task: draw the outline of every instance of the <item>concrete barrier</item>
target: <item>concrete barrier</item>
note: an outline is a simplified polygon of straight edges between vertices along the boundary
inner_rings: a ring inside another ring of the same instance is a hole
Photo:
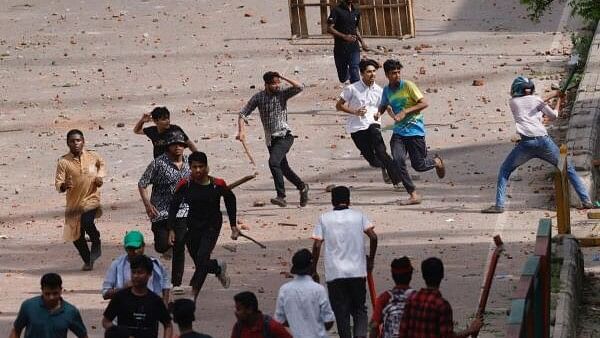
[[[573,338],[577,337],[577,321],[578,309],[582,299],[584,268],[583,256],[578,243],[574,236],[568,235],[560,236],[560,243],[556,251],[559,257],[563,259],[560,275],[560,291],[557,298],[557,305],[554,313],[555,319],[551,337],[555,338]]]

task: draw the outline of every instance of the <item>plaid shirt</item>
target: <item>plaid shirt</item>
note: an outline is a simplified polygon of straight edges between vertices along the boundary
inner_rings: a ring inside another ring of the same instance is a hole
[[[287,122],[287,100],[301,92],[304,87],[289,87],[274,94],[269,94],[264,90],[254,95],[240,112],[240,116],[246,121],[248,116],[257,108],[258,108],[265,135],[266,146],[270,146],[272,137],[279,137],[284,136],[291,130]]]
[[[435,289],[423,288],[408,300],[405,307],[400,326],[399,338],[445,338],[454,337],[453,324],[452,309],[450,305],[442,296],[439,290]]]

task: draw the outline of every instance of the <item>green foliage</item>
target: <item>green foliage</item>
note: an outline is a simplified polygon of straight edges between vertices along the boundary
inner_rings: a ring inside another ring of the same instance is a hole
[[[600,21],[600,0],[569,0],[569,5],[572,9],[572,13],[579,16],[589,23],[594,24]],[[519,0],[526,6],[529,13],[529,18],[536,22],[540,20],[540,19],[551,6],[555,2],[563,3],[567,0]]]

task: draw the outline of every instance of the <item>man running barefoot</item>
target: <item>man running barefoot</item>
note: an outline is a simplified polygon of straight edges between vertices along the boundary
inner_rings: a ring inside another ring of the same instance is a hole
[[[236,198],[223,179],[210,176],[206,153],[200,152],[193,152],[188,159],[191,172],[189,179],[184,179],[180,181],[175,190],[174,196],[170,206],[168,219],[169,237],[171,244],[175,244],[176,236],[174,228],[176,224],[176,217],[180,204],[185,200],[189,206],[186,241],[187,248],[194,261],[195,271],[190,283],[194,294],[194,301],[196,301],[200,291],[209,273],[215,274],[224,288],[229,288],[230,280],[226,273],[227,266],[225,262],[221,262],[210,258],[216,245],[223,222],[223,218],[220,208],[221,197],[223,198],[229,219],[231,230],[231,238],[236,241],[240,233],[236,221]]]
[[[416,85],[412,82],[401,78],[402,64],[397,60],[388,59],[384,64],[384,70],[389,82],[384,88],[377,118],[391,106],[392,110],[389,114],[395,122],[392,136],[390,143],[393,158],[400,172],[402,183],[410,196],[408,200],[400,202],[401,205],[421,204],[421,196],[416,192],[416,188],[407,170],[406,159],[407,153],[410,158],[412,168],[419,172],[424,172],[435,168],[439,178],[443,178],[445,174],[445,167],[441,158],[437,155],[432,157],[428,155],[425,137],[425,125],[422,111],[429,106],[423,95]]]

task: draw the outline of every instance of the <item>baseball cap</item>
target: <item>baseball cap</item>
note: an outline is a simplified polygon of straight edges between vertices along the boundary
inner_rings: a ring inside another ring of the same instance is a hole
[[[125,236],[123,241],[125,249],[126,248],[139,248],[144,245],[144,241],[143,234],[136,230],[132,230],[134,231],[127,232]]]
[[[167,141],[167,144],[168,146],[174,144],[181,144],[185,146],[187,146],[186,139],[185,141],[185,136],[180,132],[172,132],[170,136]]]

